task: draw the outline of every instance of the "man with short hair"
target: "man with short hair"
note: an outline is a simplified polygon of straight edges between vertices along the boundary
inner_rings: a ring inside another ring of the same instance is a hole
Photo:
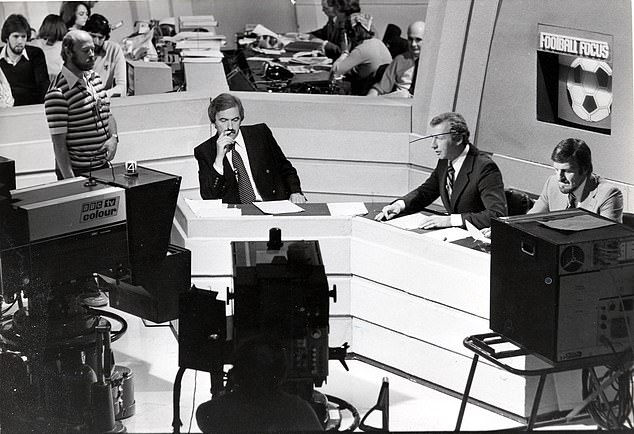
[[[375,96],[379,95],[399,97],[412,97],[414,93],[416,76],[418,71],[418,63],[422,47],[425,25],[424,21],[417,21],[410,24],[407,32],[408,36],[409,50],[405,53],[396,56],[392,62],[386,68],[380,81],[374,85],[367,93],[368,96]]]
[[[118,143],[116,123],[110,112],[110,101],[104,89],[100,76],[92,70],[95,61],[94,44],[91,35],[82,30],[71,30],[65,36],[62,42],[62,56],[64,63],[62,70],[46,95],[45,102],[45,111],[54,148],[56,163],[56,172],[59,180],[91,172],[90,171],[106,167],[114,157]]]
[[[623,194],[617,187],[604,181],[597,175],[593,173],[593,168],[590,148],[582,139],[568,138],[558,143],[554,149],[551,156],[556,173],[548,178],[540,196],[528,213],[537,213],[574,208],[582,208],[618,222],[622,222],[623,204]]]
[[[340,46],[343,29],[342,23],[337,20],[337,16],[334,5],[333,0],[321,0],[322,10],[327,17],[327,23],[321,28],[309,33],[313,37],[324,41],[324,52],[326,56],[334,60],[335,60],[340,56],[341,52]]]
[[[39,48],[25,44],[30,39],[31,27],[24,16],[17,14],[8,15],[2,27],[1,34],[1,39],[5,44],[0,53],[0,68],[10,85],[15,106],[35,104],[40,104],[44,101],[44,97],[50,82],[44,52]]]
[[[403,197],[384,207],[374,220],[388,220],[403,212],[412,213],[420,211],[440,197],[447,211],[446,215],[428,215],[420,227],[424,229],[451,227],[464,227],[467,220],[479,229],[489,226],[492,218],[508,215],[501,172],[494,162],[469,142],[470,132],[462,115],[454,112],[447,112],[434,117],[430,123],[431,128],[429,138],[432,138],[432,148],[439,158],[436,168],[424,183]]]
[[[301,190],[300,180],[295,169],[280,148],[267,125],[262,123],[248,126],[241,126],[244,119],[244,109],[239,98],[224,92],[211,100],[208,109],[208,116],[215,128],[216,134],[195,148],[194,154],[199,166],[200,195],[204,199],[220,199],[224,202],[234,204],[276,200],[290,200],[295,203],[307,202]]]
[[[95,48],[95,64],[93,68],[100,76],[108,97],[126,96],[127,90],[127,75],[125,58],[121,47],[117,44],[109,40],[111,31],[109,22],[105,17],[99,14],[91,14],[84,26],[83,30],[88,32],[92,37]]]

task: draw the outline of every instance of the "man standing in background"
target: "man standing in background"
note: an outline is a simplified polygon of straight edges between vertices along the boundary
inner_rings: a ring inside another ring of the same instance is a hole
[[[110,101],[104,89],[99,75],[92,70],[95,61],[94,44],[91,35],[82,30],[70,30],[62,41],[62,54],[64,65],[61,72],[47,94],[45,100],[45,111],[54,148],[56,163],[56,172],[59,180],[88,173],[92,170],[105,168],[115,155],[118,143],[116,124],[110,112]]]

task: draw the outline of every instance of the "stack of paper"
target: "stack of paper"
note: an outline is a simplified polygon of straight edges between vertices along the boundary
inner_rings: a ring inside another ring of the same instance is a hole
[[[215,63],[220,63],[223,57],[221,49],[226,43],[226,37],[222,35],[218,35],[202,32],[185,31],[179,33],[173,37],[167,39],[175,43],[175,49],[180,51],[180,54],[184,62],[193,61],[193,62],[200,61]]]
[[[238,208],[228,208],[226,204],[222,203],[221,200],[198,200],[185,198],[185,201],[196,216],[201,218],[210,217],[223,217],[240,216],[242,211]]]
[[[218,23],[213,15],[200,15],[196,16],[179,16],[179,25],[178,30],[181,31],[191,30],[204,29],[209,33],[215,34]]]

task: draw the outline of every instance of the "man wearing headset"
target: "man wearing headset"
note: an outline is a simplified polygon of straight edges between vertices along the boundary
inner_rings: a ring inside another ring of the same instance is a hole
[[[432,141],[432,148],[439,158],[436,168],[424,183],[403,197],[384,207],[374,220],[388,220],[403,212],[414,213],[423,209],[440,197],[447,212],[447,215],[432,215],[427,217],[421,225],[421,229],[430,229],[456,226],[462,228],[467,220],[479,229],[490,226],[491,218],[508,215],[501,172],[494,162],[469,142],[470,132],[462,115],[454,112],[447,112],[434,117],[430,123],[430,137]]]
[[[83,30],[91,35],[95,48],[95,62],[93,70],[99,74],[101,78],[108,97],[119,96],[126,96],[127,87],[126,63],[123,51],[119,45],[109,40],[111,29],[108,20],[103,16],[99,14],[92,14],[85,23]]]
[[[110,112],[110,101],[103,86],[100,76],[92,70],[95,61],[94,44],[90,34],[82,30],[71,30],[65,36],[62,42],[62,56],[64,63],[62,70],[50,87],[45,98],[45,111],[54,149],[56,164],[56,173],[59,180],[88,173],[92,170],[105,168],[115,155],[118,143],[116,123]]]

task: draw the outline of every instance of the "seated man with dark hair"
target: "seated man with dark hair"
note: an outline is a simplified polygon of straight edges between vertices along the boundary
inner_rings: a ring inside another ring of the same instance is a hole
[[[31,28],[25,17],[18,14],[13,14],[8,16],[2,27],[1,34],[1,40],[6,44],[0,52],[0,67],[10,86],[15,106],[35,104],[40,104],[44,102],[44,98],[50,82],[44,52],[39,48],[25,44],[30,40]]]
[[[205,433],[216,432],[238,432],[323,431],[322,425],[309,403],[297,396],[286,393],[279,388],[286,374],[286,360],[282,349],[278,343],[259,338],[251,341],[245,341],[236,351],[233,362],[233,367],[229,374],[228,384],[230,388],[228,392],[200,405],[196,412],[196,418],[200,429]]]
[[[507,208],[501,172],[494,162],[469,142],[470,132],[462,115],[452,112],[447,112],[434,117],[430,123],[431,129],[432,147],[439,159],[435,169],[424,183],[403,197],[384,207],[374,220],[387,220],[403,212],[413,213],[422,210],[440,197],[448,215],[428,215],[420,228],[425,229],[441,228],[454,226],[463,227],[467,220],[479,229],[489,226],[492,218],[507,215]]]
[[[301,190],[300,180],[295,169],[280,148],[267,125],[261,124],[242,126],[244,118],[244,109],[239,98],[224,92],[211,100],[208,110],[208,115],[216,130],[216,134],[195,148],[194,154],[199,166],[200,195],[204,199],[221,199],[226,203],[238,204],[251,203],[255,201],[290,200],[295,203],[307,202]]]
[[[551,157],[556,173],[547,180],[540,196],[528,213],[538,213],[579,207],[598,214],[618,222],[622,222],[623,206],[623,194],[617,187],[602,180],[598,175],[594,174],[590,149],[584,141],[579,139],[569,138],[559,142],[553,151]]]

